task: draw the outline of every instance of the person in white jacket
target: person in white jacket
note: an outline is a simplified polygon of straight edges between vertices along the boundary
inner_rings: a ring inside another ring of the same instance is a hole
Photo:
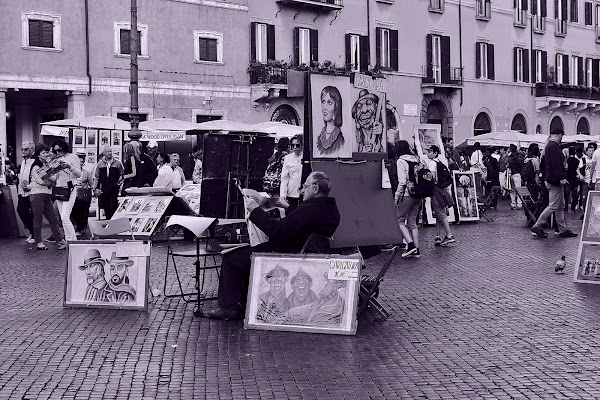
[[[409,181],[409,177],[410,163],[418,164],[420,160],[417,156],[413,155],[408,142],[404,140],[397,142],[399,159],[397,161],[398,187],[395,194],[395,200],[397,208],[397,216],[401,232],[407,244],[406,249],[401,257],[420,257],[417,220],[421,206],[421,199],[411,196],[408,192],[407,185]]]
[[[283,163],[281,175],[280,195],[280,199],[291,205],[298,205],[300,196],[302,169],[303,145],[303,135],[296,135],[291,139],[290,146],[292,152],[283,158]]]

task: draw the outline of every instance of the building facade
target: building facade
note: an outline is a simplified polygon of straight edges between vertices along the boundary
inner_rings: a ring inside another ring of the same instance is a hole
[[[402,137],[411,138],[415,123],[440,123],[443,136],[458,143],[471,136],[495,130],[514,129],[533,134],[547,134],[552,123],[562,123],[567,134],[596,133],[600,124],[600,31],[599,27],[600,5],[585,0],[520,0],[491,2],[487,0],[153,0],[138,1],[138,30],[142,39],[139,61],[139,106],[144,118],[168,117],[199,122],[221,117],[251,123],[273,120],[304,125],[304,94],[289,85],[289,70],[317,68],[381,73],[386,78],[388,126],[399,131]],[[0,0],[0,116],[0,144],[16,149],[22,140],[40,141],[39,122],[72,117],[104,115],[126,118],[129,110],[129,54],[130,10],[128,1]]]

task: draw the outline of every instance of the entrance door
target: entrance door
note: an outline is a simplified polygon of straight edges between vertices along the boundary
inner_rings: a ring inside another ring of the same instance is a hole
[[[433,124],[437,124],[441,126],[441,136],[443,141],[445,142],[452,138],[450,136],[448,132],[448,121],[446,109],[443,103],[438,100],[433,100],[429,105],[427,111],[427,119],[426,123]]]

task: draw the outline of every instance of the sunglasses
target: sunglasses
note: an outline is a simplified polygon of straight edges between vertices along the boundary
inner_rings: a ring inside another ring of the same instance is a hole
[[[300,144],[292,144],[291,143],[290,148],[297,148],[301,147]]]
[[[61,152],[61,149],[59,148],[56,148],[52,149],[52,152],[55,154],[57,154]]]

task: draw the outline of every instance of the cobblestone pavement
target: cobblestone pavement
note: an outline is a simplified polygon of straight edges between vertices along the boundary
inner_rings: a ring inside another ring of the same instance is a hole
[[[451,248],[433,247],[434,227],[421,229],[423,257],[413,260],[397,259],[382,284],[381,300],[393,314],[386,322],[375,322],[371,314],[361,317],[356,336],[349,336],[244,330],[242,321],[225,322],[194,318],[192,304],[161,296],[144,312],[89,309],[64,309],[62,304],[66,255],[51,245],[49,252],[36,251],[14,238],[0,241],[0,398],[197,399],[315,399],[338,398],[375,399],[555,398],[600,399],[600,287],[571,282],[579,239],[534,238],[526,228],[522,211],[509,211],[504,201],[500,210],[490,212],[496,222],[464,223],[453,227],[458,242]],[[166,243],[154,243],[151,270],[151,287],[163,287]],[[565,275],[554,275],[554,262],[564,254],[568,263]],[[568,215],[577,233],[582,225],[572,214]],[[372,269],[381,258],[368,261]]]

